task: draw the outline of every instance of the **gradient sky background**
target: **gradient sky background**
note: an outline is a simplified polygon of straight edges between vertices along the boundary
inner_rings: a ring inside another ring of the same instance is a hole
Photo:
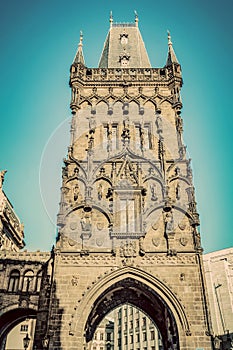
[[[167,49],[167,28],[171,32],[173,45],[182,67],[184,82],[182,93],[183,103],[184,137],[192,162],[196,195],[201,222],[202,243],[205,253],[233,246],[232,230],[233,222],[233,200],[232,172],[233,162],[232,143],[233,121],[232,115],[233,105],[232,87],[233,77],[232,61],[233,51],[232,39],[233,31],[233,0],[193,0],[95,1],[61,0],[12,0],[0,2],[0,41],[1,45],[0,72],[1,79],[0,104],[1,117],[0,130],[0,169],[8,169],[3,188],[25,226],[25,239],[28,250],[50,250],[55,240],[56,232],[55,222],[59,204],[62,160],[65,156],[69,140],[70,103],[69,70],[78,45],[80,28],[84,35],[84,53],[87,66],[97,67],[99,59],[109,27],[109,11],[113,11],[114,22],[133,22],[135,8],[139,16],[139,26],[153,67],[163,67],[166,61]]]

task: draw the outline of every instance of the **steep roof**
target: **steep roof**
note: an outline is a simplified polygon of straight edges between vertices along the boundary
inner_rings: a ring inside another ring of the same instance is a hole
[[[147,68],[151,67],[147,52],[140,32],[138,26],[138,19],[137,14],[135,18],[135,23],[114,23],[111,15],[110,18],[110,27],[109,32],[106,39],[102,53],[99,63],[99,68],[120,68],[124,67],[131,68]]]
[[[170,32],[168,30],[168,54],[166,64],[166,66],[172,65],[170,64],[175,63],[179,64],[179,62],[178,61],[174,50],[172,44]]]
[[[81,64],[85,65],[85,62],[82,48],[83,46],[82,42],[83,40],[83,35],[81,30],[80,33],[80,39],[77,52],[74,59],[74,63],[83,63]]]

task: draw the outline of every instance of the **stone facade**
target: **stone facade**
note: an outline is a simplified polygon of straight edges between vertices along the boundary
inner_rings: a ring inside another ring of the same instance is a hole
[[[145,55],[145,48],[142,39],[138,53],[130,51],[132,28],[139,33],[137,21],[131,25],[118,24],[114,26],[111,18],[109,38],[118,42],[111,54],[110,45],[105,44],[99,68],[87,68],[84,63],[81,36],[77,54],[70,70],[70,86],[72,91],[71,108],[72,112],[71,141],[63,167],[60,209],[58,215],[59,234],[54,252],[54,266],[51,290],[52,298],[48,313],[38,315],[35,342],[38,350],[42,348],[41,338],[49,349],[90,349],[94,334],[101,321],[115,308],[125,303],[140,308],[155,322],[161,332],[164,349],[211,349],[211,334],[202,264],[202,251],[198,229],[199,221],[196,206],[190,161],[186,156],[186,149],[182,139],[183,123],[181,115],[182,104],[180,94],[182,83],[181,68],[175,55],[169,34],[167,65],[162,68],[139,67],[132,64],[131,55]],[[46,333],[42,332],[45,316],[47,322]],[[123,56],[126,61],[122,67],[117,68]]]
[[[108,314],[118,307],[128,304],[142,310],[157,326],[161,335],[163,348],[168,350],[201,349],[210,350],[212,346],[212,335],[205,286],[200,235],[198,231],[199,217],[197,213],[191,167],[182,138],[183,122],[181,115],[182,105],[180,91],[182,84],[181,67],[176,57],[169,33],[168,38],[168,54],[166,65],[161,68],[151,68],[143,41],[140,34],[137,15],[133,24],[114,24],[110,17],[109,45],[105,43],[99,68],[86,68],[82,48],[82,34],[75,58],[70,70],[71,104],[72,117],[71,126],[71,141],[62,171],[62,181],[60,207],[58,217],[59,232],[56,244],[51,254],[44,254],[40,261],[24,253],[22,258],[3,258],[2,262],[7,261],[7,271],[3,277],[2,301],[12,305],[10,315],[18,307],[24,318],[32,309],[37,318],[34,345],[37,350],[90,350],[93,338],[97,328]],[[30,265],[43,271],[40,291],[33,289],[32,275],[27,274]],[[21,289],[14,290],[16,274],[10,285],[11,261],[23,271]],[[2,308],[2,340],[5,336],[4,317],[7,311]],[[12,286],[12,294],[3,293]],[[134,39],[135,35],[139,38],[136,49]]]
[[[0,171],[0,251],[17,251],[25,246],[24,237],[24,225],[20,221],[14,210],[12,205],[10,201],[6,195],[3,190],[3,184],[6,170],[2,170],[4,171]]]

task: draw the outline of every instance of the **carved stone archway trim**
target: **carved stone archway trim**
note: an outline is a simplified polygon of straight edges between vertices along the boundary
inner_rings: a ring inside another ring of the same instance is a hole
[[[156,323],[160,323],[161,328],[164,320],[156,322],[156,318],[149,310],[148,306],[144,306],[152,299],[152,304],[154,308],[158,308],[160,313],[164,313],[168,315],[169,321],[173,326],[176,339],[181,334],[184,336],[190,334],[190,329],[184,309],[180,302],[175,295],[162,281],[146,272],[134,267],[124,267],[113,272],[105,277],[90,290],[81,301],[77,309],[75,333],[78,337],[82,338],[84,343],[89,342],[97,325],[105,315],[105,314],[124,303],[129,303],[139,308],[151,317]],[[99,318],[98,311],[101,315],[100,308],[101,303],[105,303],[106,310]],[[138,295],[138,300],[142,299],[141,306],[132,296],[133,292]],[[161,335],[165,337],[165,331],[160,328]],[[127,290],[128,294],[124,292],[125,285]],[[116,301],[121,293],[119,302]],[[109,298],[109,305],[107,300]]]

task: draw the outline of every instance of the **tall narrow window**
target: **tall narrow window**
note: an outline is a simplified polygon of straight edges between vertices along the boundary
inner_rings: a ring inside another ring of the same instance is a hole
[[[39,271],[37,274],[36,278],[36,282],[35,291],[38,292],[40,291],[42,278],[42,271]]]
[[[133,199],[122,199],[120,200],[121,220],[121,229],[122,233],[126,233],[135,232],[135,200]]]
[[[18,270],[14,270],[12,271],[11,271],[9,279],[8,290],[10,292],[17,292],[19,287],[20,272]]]
[[[151,131],[151,125],[149,123],[145,123],[144,126],[144,135],[145,149],[152,149]]]
[[[30,290],[32,291],[32,285],[34,277],[34,274],[32,270],[28,270],[30,271],[25,272],[23,279],[23,282],[22,291],[27,292]]]
[[[108,125],[104,125],[103,130],[103,148],[106,149],[108,144]]]
[[[113,151],[118,149],[118,131],[117,124],[113,124],[112,127],[112,149]]]

